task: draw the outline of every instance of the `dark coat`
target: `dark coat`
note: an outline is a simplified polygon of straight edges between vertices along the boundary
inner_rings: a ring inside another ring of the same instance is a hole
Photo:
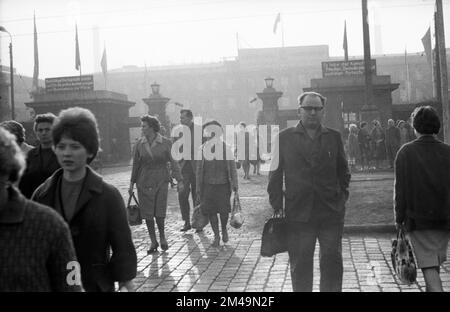
[[[86,179],[78,200],[75,214],[69,224],[75,248],[81,267],[83,288],[87,291],[114,291],[114,281],[124,282],[132,279],[136,276],[137,264],[137,258],[128,223],[124,202],[118,190],[113,186],[104,182],[102,178],[87,166]],[[33,195],[33,200],[54,208],[55,204],[58,180],[62,178],[63,170],[59,169],[44,184],[39,187]],[[110,247],[112,251],[112,257],[110,253]]]
[[[391,126],[386,129],[385,140],[386,147],[389,147],[395,150],[396,151],[400,146],[401,137],[400,130],[398,127],[394,126]]]
[[[450,146],[442,142],[431,136],[424,136],[402,146],[397,155],[395,162],[395,182],[394,205],[395,221],[398,223],[405,223],[407,230],[436,229],[450,229]]]
[[[340,133],[330,128],[321,127],[321,144],[319,154],[313,159],[302,143],[308,135],[300,123],[295,127],[291,127],[281,131],[278,137],[279,143],[279,154],[275,153],[271,163],[275,164],[278,159],[278,168],[272,167],[269,176],[268,192],[271,205],[275,210],[283,208],[283,197],[285,197],[285,209],[286,217],[292,221],[307,222],[312,213],[323,208],[338,212],[343,216],[345,212],[345,203],[349,194],[348,189],[351,176],[349,172],[348,165]],[[283,191],[283,176],[285,180],[285,195]],[[273,144],[277,144],[276,140]]]
[[[9,201],[0,208],[0,292],[25,291],[39,292],[56,291],[81,291],[81,285],[68,285],[67,280],[69,272],[67,265],[73,261],[77,261],[73,244],[68,226],[61,217],[53,209],[28,200],[12,186],[9,190]]]
[[[30,198],[35,190],[60,167],[59,163],[56,156],[52,151],[51,158],[48,164],[44,164],[41,155],[41,148],[42,147],[38,146],[29,151],[27,155],[27,162],[26,169],[19,183],[19,188],[21,192],[26,198]]]

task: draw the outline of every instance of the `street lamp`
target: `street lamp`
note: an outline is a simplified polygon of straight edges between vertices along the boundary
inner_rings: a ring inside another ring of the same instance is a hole
[[[13,58],[12,41],[12,37],[10,33],[2,26],[0,26],[0,32],[6,32],[10,37],[9,51],[10,53],[10,78],[11,104],[11,110],[12,120],[16,119],[15,118],[15,114],[14,95],[14,83],[13,64]]]
[[[157,95],[159,94],[160,86],[160,85],[155,82],[151,85],[152,93],[152,94]]]
[[[273,84],[274,78],[268,77],[264,79],[266,86],[266,88],[272,88],[273,86]]]

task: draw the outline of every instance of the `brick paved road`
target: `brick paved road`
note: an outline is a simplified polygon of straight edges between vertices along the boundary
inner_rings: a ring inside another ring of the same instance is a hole
[[[149,246],[149,238],[144,225],[133,227],[133,239],[137,250],[138,260],[138,275],[135,281],[138,291],[174,292],[187,291],[199,291],[216,292],[233,291],[240,292],[245,291],[266,292],[292,291],[287,254],[280,254],[271,258],[260,257],[260,239],[264,221],[271,216],[271,210],[267,202],[266,189],[267,176],[253,177],[250,182],[242,179],[242,172],[240,172],[240,187],[241,203],[244,209],[245,223],[241,229],[230,229],[230,242],[218,248],[210,247],[213,235],[210,226],[206,227],[203,233],[197,234],[192,231],[185,233],[179,231],[183,225],[179,209],[175,190],[169,190],[168,211],[166,227],[169,250],[150,255],[145,252]],[[392,273],[390,258],[391,234],[353,234],[343,236],[344,274],[343,290],[349,292],[413,292],[424,291],[423,275],[419,272],[418,283],[410,286],[402,285]],[[130,173],[129,167],[103,169],[105,180],[117,186],[126,199]],[[441,274],[445,290],[450,292],[450,263],[446,261]],[[317,247],[315,257],[314,291],[318,291],[320,277],[319,272]],[[382,179],[390,175],[381,173],[371,176]]]

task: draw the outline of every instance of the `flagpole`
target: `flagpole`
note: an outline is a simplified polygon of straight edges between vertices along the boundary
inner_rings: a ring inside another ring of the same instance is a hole
[[[239,35],[237,31],[236,34],[236,40],[237,52],[239,56]]]
[[[105,90],[107,90],[107,67],[106,69],[106,74],[105,72],[104,76]],[[103,58],[104,54],[106,56],[106,45],[104,41],[104,53],[102,56],[102,60]],[[106,60],[106,65],[107,63],[107,58]]]
[[[281,28],[282,42],[282,46],[284,49],[284,25],[283,18],[281,18],[281,12],[280,14]]]
[[[405,54],[404,58],[405,60],[406,78],[406,83],[407,101],[409,105],[410,103],[410,84],[409,73],[409,69],[407,61],[407,49],[405,45]]]
[[[430,34],[429,38],[430,52],[431,63],[430,61],[431,67],[431,74],[432,90],[433,88],[432,95],[433,93],[433,98],[436,98],[436,86],[435,75],[433,51],[432,46],[433,46],[433,42],[431,34],[431,21],[429,24],[429,30]]]

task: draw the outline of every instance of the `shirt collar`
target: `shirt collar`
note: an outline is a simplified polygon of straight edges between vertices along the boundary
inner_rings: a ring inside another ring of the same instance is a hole
[[[306,133],[306,130],[301,121],[299,121],[296,127],[296,130],[297,132]],[[327,133],[329,132],[327,128],[322,126],[323,125],[319,125],[319,132],[322,133]]]
[[[161,134],[160,133],[156,133],[156,138],[155,136],[154,142],[158,143],[162,143],[163,142],[163,138]],[[146,136],[142,136],[142,138],[141,138],[143,143],[148,143],[147,137]]]

